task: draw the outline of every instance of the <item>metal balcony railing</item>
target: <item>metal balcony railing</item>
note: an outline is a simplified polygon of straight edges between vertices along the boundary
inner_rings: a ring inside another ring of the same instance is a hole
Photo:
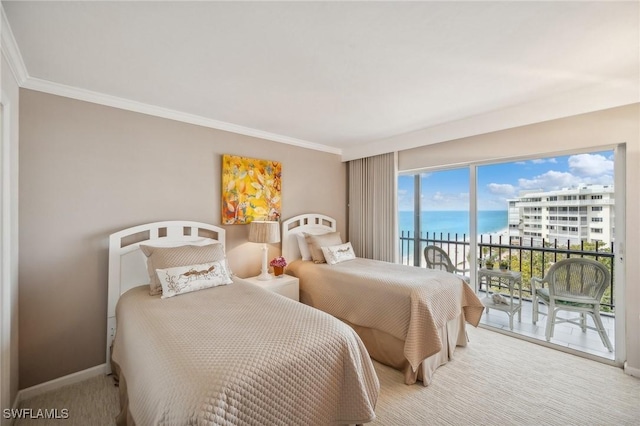
[[[508,237],[488,235],[479,235],[477,251],[474,255],[479,263],[490,257],[507,260],[511,270],[522,272],[523,298],[530,300],[531,296],[530,282],[532,277],[542,278],[546,272],[553,263],[566,258],[575,257],[585,257],[599,261],[607,266],[611,274],[611,280],[601,302],[601,309],[603,313],[614,314],[615,310],[614,289],[614,245],[608,246],[601,242],[573,244],[568,240],[564,243],[557,240],[550,241],[538,238],[531,238]],[[444,249],[449,255],[453,263],[463,270],[470,267],[471,249],[467,234],[433,233],[428,232],[419,236],[409,231],[401,231],[400,242],[400,259],[403,264],[426,267],[422,251],[428,245],[436,245]]]

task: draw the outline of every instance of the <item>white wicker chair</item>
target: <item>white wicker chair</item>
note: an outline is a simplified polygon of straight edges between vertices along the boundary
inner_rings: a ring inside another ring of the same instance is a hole
[[[597,331],[604,345],[612,352],[613,348],[602,322],[600,315],[600,301],[610,281],[610,274],[606,266],[599,262],[584,258],[571,258],[562,260],[551,266],[544,279],[532,278],[531,285],[533,308],[533,325],[537,322],[539,314],[547,315],[546,332],[546,340],[549,341],[553,335],[555,324],[564,323],[579,325],[585,333],[587,328]],[[556,315],[560,310],[580,313],[579,318],[561,318]],[[596,327],[587,326],[586,314],[591,315]],[[539,312],[539,303],[547,304],[547,313]]]
[[[458,274],[468,283],[470,282],[469,278],[464,274],[470,271],[470,269],[460,269],[455,266],[446,252],[440,247],[434,245],[430,245],[425,247],[424,251],[423,251],[427,266],[427,268],[432,269],[446,270],[448,272]]]

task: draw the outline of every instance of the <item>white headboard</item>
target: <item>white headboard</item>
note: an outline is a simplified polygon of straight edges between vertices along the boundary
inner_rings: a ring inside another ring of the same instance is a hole
[[[139,248],[140,244],[163,244],[196,242],[202,242],[206,240],[217,241],[225,245],[225,230],[217,226],[204,223],[188,221],[166,221],[140,225],[117,232],[110,235],[109,244],[108,310],[107,315],[107,368],[110,372],[110,346],[115,334],[116,326],[115,309],[120,295],[135,287],[149,283],[149,276],[147,270],[146,257]]]
[[[287,220],[282,223],[282,256],[289,262],[301,258],[296,235],[304,232],[310,234],[320,234],[336,231],[336,220],[326,215],[313,214],[305,214],[293,217]]]

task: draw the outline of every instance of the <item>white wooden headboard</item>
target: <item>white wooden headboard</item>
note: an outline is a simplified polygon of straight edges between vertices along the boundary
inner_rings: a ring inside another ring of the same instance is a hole
[[[110,235],[109,244],[108,308],[107,313],[107,369],[110,373],[110,347],[116,332],[115,308],[120,296],[132,288],[149,283],[149,276],[147,270],[146,257],[139,248],[140,244],[150,244],[171,246],[183,243],[196,242],[200,243],[208,240],[215,241],[225,244],[225,230],[217,226],[204,223],[188,221],[165,221],[140,225],[117,232]]]
[[[302,258],[301,257],[296,235],[302,233],[315,234],[320,234],[336,231],[336,220],[326,215],[313,214],[305,214],[293,217],[287,220],[282,223],[282,256],[289,262]]]

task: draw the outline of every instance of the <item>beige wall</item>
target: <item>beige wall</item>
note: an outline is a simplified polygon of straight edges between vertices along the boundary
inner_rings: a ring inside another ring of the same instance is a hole
[[[346,169],[338,156],[64,98],[22,89],[20,95],[20,389],[104,363],[104,352],[107,280],[107,235],[130,226],[158,220],[185,219],[214,223],[220,222],[220,155],[226,153],[260,158],[279,159],[283,164],[283,219],[305,212],[318,211],[338,218],[341,233],[346,231]],[[399,155],[401,169],[527,156],[627,143],[627,224],[640,222],[640,197],[635,189],[640,181],[639,105],[634,105],[401,151]],[[640,259],[640,227],[627,226],[626,305],[628,364],[632,369],[640,369],[640,263],[628,259]],[[228,253],[235,272],[242,276],[257,274],[259,270],[259,246],[246,242],[246,226],[228,226]],[[278,245],[271,247],[270,256],[278,254]],[[309,191],[310,184],[323,190]]]
[[[19,87],[3,55],[1,65],[1,101],[3,105],[3,133],[0,139],[2,143],[1,165],[2,181],[1,223],[2,249],[2,278],[2,303],[0,324],[2,324],[2,382],[0,406],[4,408],[11,407],[17,395],[19,382],[18,361],[18,181],[19,113]],[[7,419],[2,419],[2,424],[9,423]]]
[[[20,388],[24,388],[104,363],[106,316],[108,235],[118,230],[151,221],[182,219],[220,224],[221,155],[225,153],[281,161],[283,169],[282,188],[282,218],[317,211],[337,218],[341,233],[346,231],[346,168],[337,155],[301,148],[22,89],[20,93],[20,318]],[[247,242],[248,226],[226,226],[229,260],[235,273],[241,276],[257,275],[260,268],[260,246]],[[279,254],[279,245],[270,247],[270,257]]]
[[[399,152],[399,170],[408,170],[449,165],[473,163],[551,154],[626,144],[626,188],[616,188],[616,193],[626,192],[626,260],[623,268],[626,285],[623,298],[617,300],[618,307],[625,309],[627,364],[628,371],[635,375],[640,375],[640,261],[640,229],[637,225],[640,221],[640,145],[640,104],[626,106],[500,131],[412,149]]]

